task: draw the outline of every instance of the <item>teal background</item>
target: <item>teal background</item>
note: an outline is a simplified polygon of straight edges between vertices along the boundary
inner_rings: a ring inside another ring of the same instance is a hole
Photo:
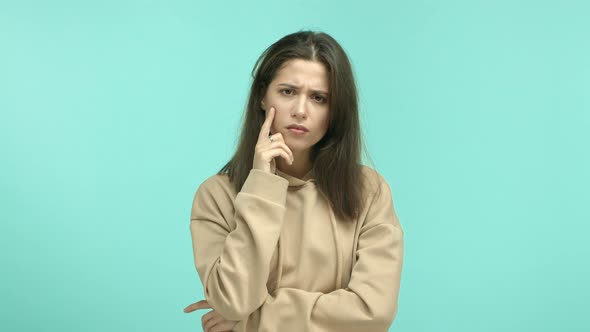
[[[398,315],[390,331],[589,331],[588,310],[590,270],[589,258],[590,80],[590,3],[583,1],[293,1],[213,2],[191,1],[4,1],[0,3],[0,259],[0,331],[200,331],[200,313],[183,314],[184,306],[202,298],[202,290],[193,262],[188,220],[194,192],[202,181],[216,172],[231,157],[255,59],[267,46],[284,35],[304,28],[327,31],[346,48],[357,74],[364,132],[374,165],[388,180],[406,237],[406,251]]]

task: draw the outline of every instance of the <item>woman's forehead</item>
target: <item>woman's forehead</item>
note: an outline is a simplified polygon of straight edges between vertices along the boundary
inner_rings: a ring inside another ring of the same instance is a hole
[[[280,84],[282,83],[296,85],[306,85],[313,86],[314,89],[327,90],[329,86],[328,73],[324,64],[320,62],[300,59],[293,59],[285,62],[278,71],[274,79],[275,83]]]

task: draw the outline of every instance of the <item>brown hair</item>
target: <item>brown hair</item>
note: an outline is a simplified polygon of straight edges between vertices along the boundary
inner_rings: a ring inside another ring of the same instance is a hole
[[[313,167],[314,179],[318,188],[327,198],[334,212],[339,218],[357,219],[364,203],[361,157],[363,151],[368,158],[362,137],[359,120],[357,91],[351,65],[345,52],[335,39],[324,32],[300,31],[285,36],[266,49],[257,60],[252,72],[253,80],[243,121],[239,143],[233,157],[217,174],[227,174],[239,193],[252,168],[255,149],[262,124],[265,119],[265,114],[261,107],[260,103],[268,87],[283,63],[292,59],[300,59],[317,61],[325,65],[329,76],[329,126],[324,137],[313,146],[310,156]]]

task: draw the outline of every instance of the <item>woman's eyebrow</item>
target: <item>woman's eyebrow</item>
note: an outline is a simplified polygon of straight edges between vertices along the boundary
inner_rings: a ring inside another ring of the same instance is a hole
[[[295,85],[287,83],[280,83],[279,86],[284,86],[298,91],[299,87]],[[312,90],[313,93],[320,94],[328,95],[328,92],[320,90]]]

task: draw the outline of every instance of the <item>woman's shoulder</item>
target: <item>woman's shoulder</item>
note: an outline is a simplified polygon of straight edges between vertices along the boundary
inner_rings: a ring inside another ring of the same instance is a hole
[[[216,173],[205,178],[199,186],[199,189],[203,188],[204,189],[213,189],[220,188],[231,187],[232,185],[229,179],[229,175],[224,173],[223,174],[219,173]]]
[[[227,174],[215,174],[204,179],[198,187],[194,195],[191,214],[191,219],[225,220],[224,225],[229,225],[227,220],[230,220],[234,213],[234,202],[236,194],[233,186]]]
[[[374,194],[382,185],[387,183],[384,177],[375,169],[369,166],[365,165],[361,165],[361,172],[363,180],[363,185],[368,192]]]
[[[233,201],[236,195],[236,192],[233,183],[229,179],[229,174],[221,174],[217,173],[206,178],[198,187],[195,194],[195,200],[200,199],[213,199],[217,201],[222,200],[229,202]]]

